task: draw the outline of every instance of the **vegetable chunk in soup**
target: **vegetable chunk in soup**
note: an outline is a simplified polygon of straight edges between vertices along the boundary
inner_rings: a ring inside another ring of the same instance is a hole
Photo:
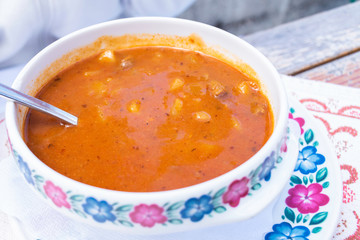
[[[74,64],[58,74],[38,93],[37,97],[79,117],[78,126],[67,126],[55,119],[33,110],[29,111],[25,125],[25,139],[32,152],[47,165],[63,175],[87,184],[108,189],[137,192],[158,191],[180,188],[203,182],[232,170],[247,160],[263,146],[273,131],[273,114],[267,98],[261,91],[258,82],[245,76],[242,72],[227,64],[210,56],[197,52],[168,47],[147,46],[113,51],[108,50]]]

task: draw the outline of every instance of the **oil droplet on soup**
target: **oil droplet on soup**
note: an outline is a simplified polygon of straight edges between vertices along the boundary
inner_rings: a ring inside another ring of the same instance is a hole
[[[30,110],[25,123],[25,141],[36,156],[50,167],[62,174],[84,183],[103,188],[125,191],[159,191],[180,188],[203,182],[225,173],[239,166],[261,148],[268,139],[273,129],[273,115],[267,97],[261,92],[259,83],[247,77],[234,67],[212,57],[196,52],[166,47],[139,47],[114,51],[105,51],[76,63],[59,73],[38,93],[37,97],[79,117],[79,124],[75,127],[65,127],[57,120],[38,112]]]

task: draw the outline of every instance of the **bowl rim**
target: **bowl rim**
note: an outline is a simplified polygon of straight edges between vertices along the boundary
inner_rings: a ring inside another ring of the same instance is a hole
[[[279,117],[274,124],[273,132],[270,137],[260,150],[239,166],[219,176],[204,182],[189,186],[170,190],[149,192],[130,192],[107,189],[94,186],[74,180],[55,171],[44,163],[32,153],[25,143],[17,126],[16,114],[16,105],[12,102],[8,102],[6,106],[5,116],[7,129],[10,141],[23,156],[27,156],[27,162],[30,162],[34,169],[40,169],[40,172],[47,172],[56,183],[62,186],[71,185],[75,189],[81,189],[82,192],[96,192],[105,198],[121,195],[125,197],[133,197],[141,199],[144,203],[148,198],[154,198],[158,199],[175,193],[181,195],[191,192],[200,192],[204,189],[210,189],[226,182],[230,185],[230,181],[225,179],[232,179],[232,181],[243,175],[242,172],[248,173],[262,162],[272,150],[274,144],[279,144],[276,139],[280,140],[283,136],[287,123],[288,102],[285,88],[276,69],[265,56],[252,46],[240,38],[228,32],[206,24],[193,21],[175,18],[161,17],[137,17],[135,18],[119,19],[98,24],[76,31],[64,37],[59,39],[43,49],[30,60],[21,71],[16,78],[12,86],[13,88],[18,89],[22,86],[24,77],[29,70],[35,66],[45,53],[52,49],[56,49],[64,43],[72,41],[80,36],[96,32],[103,28],[124,24],[130,24],[138,22],[143,22],[147,24],[160,24],[166,21],[166,24],[177,24],[192,25],[198,28],[203,28],[231,39],[238,41],[239,45],[250,50],[255,57],[265,65],[271,73],[278,91],[279,101],[280,102]]]

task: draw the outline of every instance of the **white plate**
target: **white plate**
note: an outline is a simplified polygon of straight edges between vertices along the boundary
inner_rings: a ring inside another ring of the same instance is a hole
[[[337,224],[341,206],[342,196],[342,185],[340,169],[334,150],[330,143],[325,131],[314,119],[299,102],[290,98],[290,107],[291,117],[302,124],[302,133],[299,141],[300,143],[298,160],[297,165],[301,163],[299,167],[296,167],[290,179],[289,183],[282,193],[273,209],[273,225],[264,238],[268,240],[283,239],[287,239],[284,237],[300,237],[298,239],[320,240],[332,238]],[[309,159],[316,160],[319,164],[309,164]],[[309,199],[304,201],[305,193],[310,190],[308,195]],[[292,228],[293,236],[288,232]],[[302,162],[301,158],[308,159]]]

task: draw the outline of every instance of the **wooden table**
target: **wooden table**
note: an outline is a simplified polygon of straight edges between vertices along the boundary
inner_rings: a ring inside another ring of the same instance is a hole
[[[261,51],[273,63],[280,73],[309,79],[323,81],[353,87],[360,88],[360,2],[354,2],[338,8],[308,17],[267,30],[248,35],[244,39]]]

